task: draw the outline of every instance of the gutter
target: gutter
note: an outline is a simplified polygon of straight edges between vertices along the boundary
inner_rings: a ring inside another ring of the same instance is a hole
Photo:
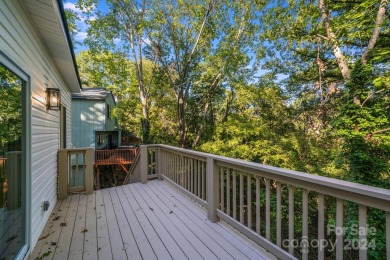
[[[67,21],[65,12],[62,0],[57,0],[58,5],[61,16],[62,21],[66,32],[66,36],[67,40],[70,50],[74,66],[76,72],[77,78],[80,88],[81,90],[82,88],[81,82],[80,78],[78,68],[76,61],[75,52],[74,54],[74,49],[70,34]]]

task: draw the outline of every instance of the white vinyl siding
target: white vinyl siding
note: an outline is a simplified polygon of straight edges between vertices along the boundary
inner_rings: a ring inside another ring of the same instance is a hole
[[[34,246],[56,202],[57,164],[57,152],[59,148],[59,142],[60,134],[59,123],[60,111],[47,111],[45,105],[46,87],[55,87],[61,89],[61,99],[63,104],[67,109],[67,123],[66,130],[67,142],[67,147],[71,147],[71,94],[50,57],[46,47],[29,18],[23,6],[16,0],[9,1],[0,0],[0,50],[18,66],[30,76],[31,102],[32,106],[31,111],[31,130],[32,134],[31,139],[31,178],[32,182],[31,187],[31,234],[30,247]],[[41,207],[41,203],[47,199],[50,203],[50,209],[42,214]]]

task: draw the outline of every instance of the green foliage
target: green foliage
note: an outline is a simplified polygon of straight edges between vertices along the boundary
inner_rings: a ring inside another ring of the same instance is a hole
[[[106,86],[118,97],[118,105],[114,113],[122,126],[140,135],[143,131],[141,121],[150,120],[150,142],[175,144],[212,153],[361,183],[390,189],[390,101],[389,16],[385,14],[378,38],[365,61],[361,59],[373,34],[380,1],[325,1],[328,25],[324,24],[317,1],[300,0],[296,1],[164,1],[107,1],[111,9],[107,13],[93,12],[98,17],[90,21],[89,35],[86,42],[93,51],[85,58],[80,54],[82,77],[91,86]],[[370,209],[368,222],[379,229],[375,237],[379,250],[369,252],[369,258],[383,258],[384,235],[380,223],[384,221],[383,214]],[[346,226],[356,223],[356,205],[346,203],[345,208]],[[312,217],[311,223],[315,226],[316,210],[315,192],[310,191],[309,213]],[[328,224],[335,220],[335,200],[326,201]],[[345,57],[350,76],[345,76],[335,55],[336,49]],[[301,192],[297,191],[295,227],[300,227],[302,221],[299,215]],[[97,1],[84,1],[81,5],[87,13],[92,14],[91,7]],[[149,112],[146,118],[142,111],[145,106]],[[129,33],[135,37],[134,43],[128,39]],[[140,95],[143,85],[146,99]],[[331,38],[327,26],[335,34]],[[351,252],[349,257],[354,258],[357,252]],[[120,16],[127,9],[126,18]],[[132,51],[138,42],[137,52]],[[144,73],[140,77],[140,67]],[[332,259],[333,253],[326,256]]]
[[[4,156],[7,151],[5,146],[8,144],[15,144],[18,146],[21,146],[20,139],[22,132],[22,103],[21,98],[22,84],[21,80],[6,68],[0,64],[0,133],[0,155]]]

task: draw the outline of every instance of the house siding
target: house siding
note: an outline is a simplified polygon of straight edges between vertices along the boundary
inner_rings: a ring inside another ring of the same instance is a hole
[[[111,118],[106,118],[105,125],[106,132],[107,131],[112,131],[116,130],[116,121],[113,117],[113,115],[112,113],[115,106],[115,102],[113,98],[112,94],[110,94],[106,96],[105,101],[107,107],[107,103],[110,107],[111,113]]]
[[[30,78],[31,98],[31,130],[32,134],[31,139],[31,204],[31,229],[30,248],[34,247],[56,202],[57,196],[57,152],[59,148],[60,128],[59,130],[60,111],[47,111],[45,105],[46,87],[55,87],[60,89],[62,102],[69,112],[71,109],[71,94],[51,59],[46,47],[29,18],[24,8],[18,0],[6,1],[0,0],[0,50],[26,73]],[[66,139],[67,147],[71,147],[71,113],[68,112],[66,120]],[[47,200],[51,203],[48,211],[42,213],[41,208],[42,202]]]
[[[72,104],[72,126],[73,124],[72,135],[73,145],[76,147],[95,147],[95,131],[105,131],[105,105],[104,101],[96,100],[73,99]]]

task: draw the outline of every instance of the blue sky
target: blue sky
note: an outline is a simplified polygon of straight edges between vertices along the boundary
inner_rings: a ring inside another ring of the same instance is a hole
[[[76,41],[82,43],[80,44],[76,44],[76,46],[74,46],[76,55],[81,51],[86,50],[89,48],[85,46],[84,47],[83,42],[87,37],[87,33],[88,25],[86,24],[86,20],[91,20],[89,21],[96,19],[96,17],[92,16],[88,16],[83,13],[76,5],[77,4],[77,0],[64,0],[64,7],[65,9],[69,9],[76,13],[79,18],[79,19],[76,23],[78,30],[78,31],[75,37]],[[104,0],[99,0],[99,3],[97,7],[99,11],[103,12],[107,11],[109,7],[108,6]],[[256,74],[256,76],[260,76],[266,73],[268,71],[260,69],[259,70]],[[283,75],[278,75],[278,80],[282,80],[286,77]],[[120,41],[118,38],[118,42]]]
[[[93,16],[88,17],[76,6],[77,2],[77,0],[64,0],[64,7],[65,9],[69,9],[76,13],[79,18],[79,19],[76,23],[78,30],[78,31],[75,37],[76,41],[81,43],[86,39],[88,26],[85,21],[88,20],[93,20],[97,18]],[[104,1],[99,0],[98,10],[104,11],[107,10],[108,7]],[[75,52],[77,55],[80,51],[89,49],[82,44],[80,45],[73,46],[75,47]]]

